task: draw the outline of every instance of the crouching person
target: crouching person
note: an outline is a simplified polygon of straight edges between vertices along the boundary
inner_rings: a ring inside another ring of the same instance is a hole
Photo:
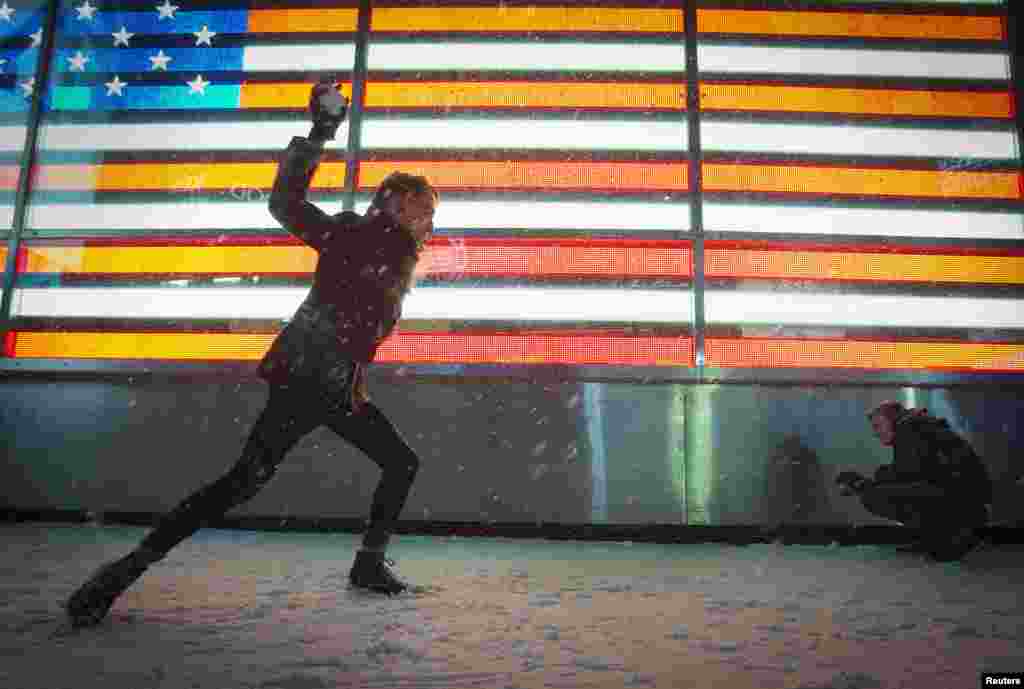
[[[959,560],[980,541],[976,530],[986,523],[992,496],[992,485],[984,464],[968,443],[951,429],[946,421],[932,416],[922,409],[907,409],[897,401],[886,401],[873,408],[867,415],[874,433],[882,445],[894,449],[893,463],[879,467],[871,479],[854,472],[842,472],[836,479],[846,495],[857,494],[866,510],[876,515],[897,521],[918,530],[922,537],[908,549],[924,552],[937,561]]]

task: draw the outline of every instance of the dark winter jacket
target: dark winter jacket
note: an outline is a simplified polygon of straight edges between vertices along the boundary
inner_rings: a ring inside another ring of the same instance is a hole
[[[282,157],[269,201],[270,213],[288,231],[316,250],[319,255],[310,292],[291,320],[278,336],[260,365],[260,374],[272,383],[289,383],[303,379],[322,383],[325,376],[353,369],[345,364],[355,362],[357,374],[362,372],[362,365],[372,360],[380,344],[392,331],[401,315],[402,299],[411,286],[419,249],[412,235],[399,227],[389,214],[373,209],[364,217],[347,210],[332,217],[306,199],[309,184],[322,155],[322,147],[300,137],[294,137]]]
[[[922,410],[909,410],[895,422],[894,460],[892,464],[879,467],[874,476],[876,483],[890,483],[924,481],[936,484],[953,493],[968,499],[976,499],[987,504],[991,502],[992,490],[991,482],[984,464],[967,442],[952,430],[946,420],[931,416]]]

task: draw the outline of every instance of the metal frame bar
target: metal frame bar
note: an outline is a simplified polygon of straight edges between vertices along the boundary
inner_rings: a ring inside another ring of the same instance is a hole
[[[687,97],[687,107],[689,168],[688,173],[690,200],[690,233],[692,237],[693,285],[693,323],[695,367],[698,373],[698,380],[703,381],[705,338],[705,311],[704,304],[705,276],[704,272],[705,254],[703,221],[702,148],[700,130],[701,119],[700,104],[700,79],[698,59],[697,0],[685,0],[684,13]]]
[[[343,204],[343,210],[352,211],[355,207],[355,200],[358,189],[358,179],[362,145],[361,134],[368,69],[368,47],[372,14],[371,0],[360,0],[357,23],[355,53],[352,81],[352,96],[348,116],[349,123],[348,130],[349,136],[346,151],[346,173]]]
[[[1020,68],[1021,64],[1019,52],[1024,47],[1019,40],[1021,19],[1019,13],[1012,11],[1007,0],[1006,9],[1006,25],[1008,52],[1010,63],[1010,82],[1014,90],[1015,103],[1016,126],[1018,137],[1018,161],[1024,153],[1024,112],[1024,81],[1021,77]],[[1017,167],[1024,167],[1024,163],[1019,163]]]

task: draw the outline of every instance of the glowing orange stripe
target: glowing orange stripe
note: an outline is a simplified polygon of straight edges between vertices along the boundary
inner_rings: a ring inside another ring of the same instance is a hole
[[[437,189],[513,189],[566,190],[602,190],[685,191],[687,187],[687,163],[640,163],[618,162],[585,163],[516,161],[502,162],[458,161],[367,161],[360,165],[359,186],[363,189],[374,188],[392,171],[399,170],[416,175],[424,175]]]
[[[407,332],[392,336],[382,344],[375,361],[389,363],[592,364],[667,366],[691,366],[693,359],[692,338],[682,336],[632,336],[584,333],[576,334],[472,334]],[[259,360],[270,346],[274,335],[145,333],[17,332],[12,353],[19,358],[150,359],[177,360]]]
[[[1021,178],[1018,172],[908,170],[788,165],[769,165],[718,163],[705,163],[702,168],[704,188],[708,191],[737,191],[916,197],[943,198],[1019,199]]]
[[[315,269],[317,254],[312,249],[302,246],[254,246],[186,247],[131,246],[55,247],[32,246],[25,249],[27,256],[26,273],[128,274],[239,274],[310,273]]]
[[[996,16],[951,16],[912,14],[750,10],[698,9],[698,33],[760,34],[766,35],[928,39],[1003,40],[1005,36],[1003,18]]]
[[[899,342],[810,340],[789,340],[765,338],[706,338],[705,363],[708,367],[725,368],[847,368],[872,369],[917,369],[995,371],[1024,371],[1024,345],[1018,344]]]
[[[371,31],[463,32],[681,32],[683,28],[683,15],[681,10],[632,8],[572,7],[505,7],[449,7],[375,8],[372,15]]]
[[[495,275],[517,277],[644,277],[685,278],[691,275],[690,247],[675,243],[666,246],[619,243],[603,245],[598,242],[549,243],[474,238],[467,240],[436,240],[428,244],[421,265],[423,275]],[[24,247],[26,259],[24,273],[101,274],[309,274],[315,269],[316,255],[311,249],[301,246],[36,246]]]
[[[365,105],[369,108],[592,108],[685,110],[685,83],[663,83],[514,82],[510,81],[466,82],[371,82],[367,84]],[[942,91],[771,85],[703,83],[701,87],[701,108],[711,111],[724,110],[856,114],[890,116],[989,118],[1007,119],[1013,117],[1013,96],[1008,92]],[[312,83],[248,83],[241,86],[240,107],[267,109],[302,109],[306,107]],[[351,83],[342,83],[341,90],[351,99]],[[9,188],[16,184],[17,168],[11,168],[14,176]]]
[[[308,106],[309,96],[314,82],[307,83],[245,83],[241,85],[239,100],[239,107],[243,109],[304,109]],[[340,89],[351,101],[351,83],[339,82]]]
[[[706,110],[722,110],[829,113],[935,117],[962,117],[1011,118],[1014,113],[1013,96],[1008,92],[929,91],[887,89],[867,89],[800,86],[701,83],[701,107]]]
[[[253,33],[295,33],[318,32],[353,32],[357,31],[358,8],[335,8],[325,7],[321,8],[267,9],[253,9],[248,11],[248,32]]]
[[[211,163],[207,164],[167,163],[110,163],[95,165],[44,165],[37,168],[36,188],[43,190],[105,191],[137,190],[142,191],[171,191],[200,193],[204,191],[234,189],[270,189],[278,166],[276,162],[262,163]],[[312,188],[335,188],[344,186],[345,162],[326,162],[321,164],[312,181]]]
[[[13,356],[23,358],[139,359],[204,360],[228,361],[233,360],[258,360],[263,356],[274,339],[274,335],[262,334],[155,333],[36,332],[18,332],[14,342]]]
[[[454,107],[499,108],[577,108],[662,109],[685,110],[685,85],[681,83],[590,83],[562,82],[558,83],[504,82],[371,82],[367,84],[365,105],[369,108],[431,108]]]
[[[903,282],[944,282],[1004,284],[1024,284],[1024,256],[953,255],[893,253],[863,253],[836,251],[814,251],[707,247],[705,251],[705,275],[709,278],[737,278],[886,281]]]

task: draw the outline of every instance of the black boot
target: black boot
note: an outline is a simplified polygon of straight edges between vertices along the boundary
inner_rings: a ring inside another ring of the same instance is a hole
[[[924,522],[923,516],[915,512],[909,512],[902,523],[915,535],[910,542],[898,545],[896,548],[897,552],[914,553],[927,553],[932,545],[932,540],[929,533],[923,528]]]
[[[143,549],[138,549],[123,557],[102,566],[66,601],[65,609],[72,626],[76,628],[94,626],[104,618],[117,597],[141,576],[150,564],[162,558],[162,555]]]
[[[931,545],[928,539],[924,538],[919,538],[906,543],[898,545],[895,549],[897,552],[912,553],[917,553],[928,552]]]
[[[349,575],[351,585],[356,587],[389,594],[401,593],[409,588],[409,584],[400,577],[395,569],[395,563],[384,556],[383,552],[360,550],[357,554]]]
[[[951,534],[947,534],[944,538],[937,539],[928,552],[931,558],[938,562],[947,562],[958,561],[980,544],[981,540],[974,528],[964,527],[956,530]]]
[[[939,562],[945,562],[958,561],[981,544],[979,529],[987,523],[987,508],[980,504],[974,504],[965,509],[962,515],[957,520],[949,519],[945,522],[945,528],[938,530],[934,537],[932,545],[928,552],[931,558]]]

